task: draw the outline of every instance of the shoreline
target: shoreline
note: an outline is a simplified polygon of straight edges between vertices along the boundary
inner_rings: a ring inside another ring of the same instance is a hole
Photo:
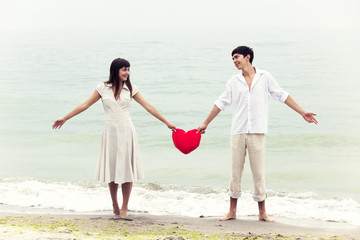
[[[360,239],[360,228],[355,227],[345,224],[333,222],[314,222],[311,227],[307,223],[296,220],[279,219],[274,223],[261,222],[257,220],[257,216],[221,222],[216,219],[219,217],[204,217],[194,218],[181,216],[159,215],[153,215],[145,213],[129,212],[127,219],[122,219],[111,214],[94,215],[74,214],[28,214],[0,213],[0,239],[39,239],[43,240],[52,239],[64,240],[73,239],[235,239],[295,239],[299,240],[306,239]]]

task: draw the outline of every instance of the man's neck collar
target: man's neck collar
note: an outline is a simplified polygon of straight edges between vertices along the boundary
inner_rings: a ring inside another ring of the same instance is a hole
[[[256,68],[251,65],[248,66],[250,67],[246,67],[248,68],[242,70],[242,74],[245,78],[245,76],[255,75],[256,73]]]

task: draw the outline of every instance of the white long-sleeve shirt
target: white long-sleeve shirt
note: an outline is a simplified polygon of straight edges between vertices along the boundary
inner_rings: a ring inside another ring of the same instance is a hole
[[[250,92],[244,77],[241,72],[238,74],[233,76],[226,84],[226,89],[219,97],[215,104],[222,112],[225,108],[231,105],[233,106],[232,113],[232,120],[231,135],[247,133],[262,133],[266,134],[268,130],[268,113],[270,96],[283,103],[285,102],[289,94],[282,89],[272,75],[265,71],[256,68],[256,73],[252,82],[251,88]]]

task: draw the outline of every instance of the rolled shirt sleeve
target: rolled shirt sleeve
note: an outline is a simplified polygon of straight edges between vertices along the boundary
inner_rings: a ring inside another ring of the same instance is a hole
[[[231,79],[227,82],[225,91],[223,92],[215,102],[215,105],[222,111],[224,111],[227,107],[231,105],[232,101],[232,88]]]
[[[279,85],[275,79],[270,73],[266,73],[267,75],[267,81],[269,94],[275,99],[283,103],[284,103],[289,95],[289,93],[283,90]]]

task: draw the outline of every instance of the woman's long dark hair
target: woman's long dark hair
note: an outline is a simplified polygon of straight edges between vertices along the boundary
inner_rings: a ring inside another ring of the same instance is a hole
[[[118,94],[119,94],[120,88],[120,84],[122,84],[122,82],[119,77],[119,70],[123,67],[130,67],[130,65],[129,61],[119,58],[115,58],[111,64],[110,69],[110,73],[109,80],[104,83],[108,84],[112,84],[112,86],[115,86],[115,94],[114,92],[115,99]],[[132,86],[130,80],[130,76],[127,77],[129,78],[125,82],[126,85],[130,91],[130,97],[132,97]]]

